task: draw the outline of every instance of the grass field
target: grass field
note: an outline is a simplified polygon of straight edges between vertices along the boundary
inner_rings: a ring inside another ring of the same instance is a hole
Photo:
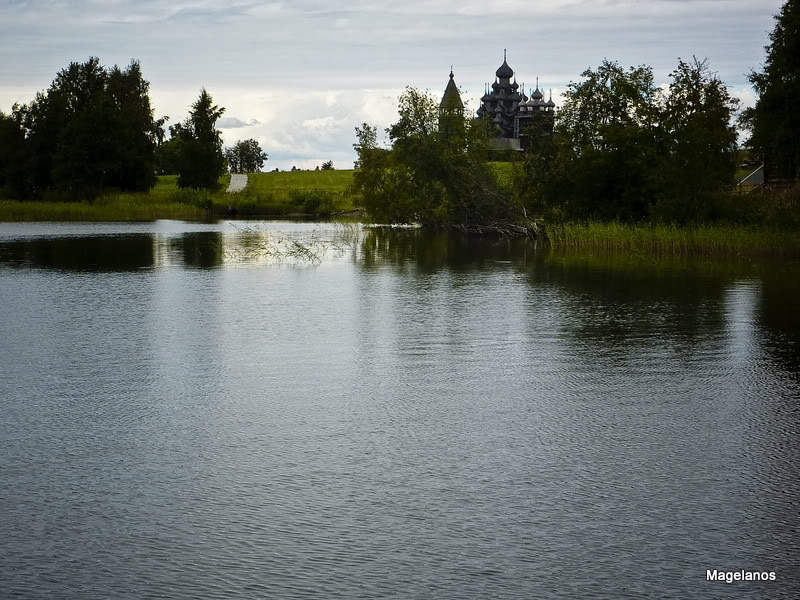
[[[330,170],[328,171],[306,171],[261,173],[249,174],[247,186],[243,192],[214,196],[214,212],[218,214],[233,214],[237,216],[275,216],[298,215],[328,216],[332,214],[351,211],[355,208],[352,198],[348,191],[353,179],[353,170]]]
[[[272,193],[276,200],[289,199],[290,191],[302,191],[317,190],[335,193],[344,194],[352,183],[354,170],[329,170],[327,171],[308,171],[257,173],[248,175],[248,182],[247,189],[258,192],[267,192]]]

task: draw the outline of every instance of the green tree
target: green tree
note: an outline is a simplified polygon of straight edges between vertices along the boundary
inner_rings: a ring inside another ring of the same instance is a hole
[[[649,171],[656,149],[654,132],[659,122],[655,104],[657,92],[651,68],[644,66],[632,67],[626,71],[615,62],[604,60],[596,70],[589,69],[582,73],[583,81],[569,85],[562,108],[557,115],[553,141],[546,143],[546,154],[530,152],[527,159],[523,184],[519,185],[529,207],[541,214],[574,218],[623,219],[640,219],[648,214],[649,205],[654,195],[650,188]]]
[[[225,160],[222,147],[221,132],[215,128],[216,121],[223,115],[225,109],[213,104],[212,96],[203,88],[197,101],[193,102],[189,117],[178,130],[181,141],[178,169],[178,186],[182,188],[192,188],[215,189],[219,187],[218,181],[225,169]]]
[[[488,134],[485,122],[466,118],[463,114],[450,117],[460,119],[459,124],[449,123],[446,133],[440,130],[438,105],[429,94],[408,87],[398,101],[398,121],[387,130],[392,146],[390,152],[377,147],[375,129],[366,124],[356,130],[358,141],[354,146],[359,155],[359,169],[354,176],[354,188],[371,218],[376,221],[390,223],[420,223],[425,225],[484,224],[515,218],[515,207],[507,194],[502,193],[495,175],[488,165]]]
[[[180,136],[173,136],[168,140],[157,146],[155,152],[156,169],[161,175],[170,174],[174,175],[179,173],[179,167],[183,153],[182,147],[183,141]]]
[[[132,61],[126,69],[122,71],[116,64],[108,73],[105,102],[107,107],[110,132],[108,142],[110,154],[106,159],[104,186],[117,187],[124,190],[144,191],[155,185],[155,148],[164,134],[158,135],[162,127],[154,119],[149,96],[149,83],[143,78],[139,61]]]
[[[770,36],[770,44],[765,48],[767,56],[762,70],[750,72],[749,79],[758,96],[755,107],[743,113],[743,122],[752,132],[747,143],[756,157],[764,162],[768,178],[796,180],[800,177],[800,99],[800,0],[787,0],[776,17],[776,25]]]
[[[232,147],[226,148],[225,155],[230,173],[252,173],[260,171],[268,157],[255,139],[240,140]]]
[[[321,166],[321,170],[325,171],[330,170],[334,170],[333,162],[332,160],[328,160],[328,161],[323,162]]]
[[[703,220],[712,216],[713,200],[721,185],[733,183],[736,167],[737,132],[733,122],[739,101],[732,97],[724,83],[710,71],[707,60],[694,59],[691,64],[679,59],[677,69],[670,74],[672,81],[666,96],[659,105],[661,126],[658,171],[655,175],[661,188],[660,197],[652,211],[659,218],[676,221]]]

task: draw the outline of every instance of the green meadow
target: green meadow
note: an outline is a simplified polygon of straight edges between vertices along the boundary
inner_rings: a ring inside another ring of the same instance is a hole
[[[311,216],[324,217],[353,211],[356,207],[348,190],[353,178],[353,170],[272,172],[248,174],[248,185],[243,191],[231,194],[215,194],[213,209],[214,213],[241,217],[264,216]]]

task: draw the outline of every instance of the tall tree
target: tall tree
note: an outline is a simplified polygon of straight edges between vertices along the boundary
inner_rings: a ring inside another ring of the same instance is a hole
[[[732,97],[724,83],[709,69],[707,60],[700,61],[695,57],[690,64],[679,59],[678,66],[671,74],[672,80],[667,95],[658,107],[661,114],[661,157],[658,176],[662,187],[656,213],[671,220],[684,221],[694,219],[704,219],[711,208],[711,199],[721,185],[733,183],[736,167],[737,132],[733,120],[739,101]]]
[[[764,161],[768,178],[796,180],[800,178],[800,88],[800,0],[787,0],[776,17],[775,27],[770,36],[770,44],[765,48],[767,56],[762,70],[750,72],[749,79],[758,96],[755,107],[743,113],[743,121],[751,130],[751,136],[748,141],[749,146],[758,158]]]
[[[216,122],[224,113],[225,109],[214,104],[211,95],[203,88],[197,101],[193,102],[189,117],[178,131],[182,141],[178,170],[178,186],[184,188],[189,187],[193,188],[216,189],[219,185],[218,181],[225,169],[225,162],[220,131],[216,129]]]

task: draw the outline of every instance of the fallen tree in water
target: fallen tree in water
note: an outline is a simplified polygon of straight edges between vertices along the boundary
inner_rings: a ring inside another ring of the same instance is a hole
[[[547,241],[548,239],[546,230],[542,221],[538,220],[531,220],[524,223],[508,222],[502,222],[483,224],[446,224],[440,225],[444,230],[457,231],[462,233],[480,235],[499,235],[505,237],[526,237],[538,241]]]

